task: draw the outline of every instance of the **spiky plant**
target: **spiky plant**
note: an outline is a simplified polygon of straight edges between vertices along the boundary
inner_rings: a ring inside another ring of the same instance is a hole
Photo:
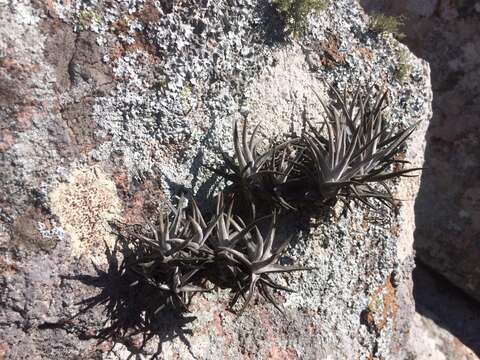
[[[205,283],[208,279],[220,287],[230,288],[234,294],[230,306],[234,308],[241,296],[245,300],[238,315],[243,313],[257,292],[281,311],[271,292],[271,289],[293,291],[273,281],[271,274],[308,270],[301,266],[280,266],[277,262],[290,240],[276,244],[277,216],[285,209],[296,209],[314,201],[323,205],[339,198],[361,201],[370,206],[368,199],[375,198],[389,205],[395,203],[386,181],[401,176],[407,176],[416,169],[402,169],[404,161],[398,159],[397,154],[414,129],[415,125],[394,133],[387,127],[384,116],[388,93],[370,88],[365,92],[359,87],[351,98],[332,88],[337,104],[323,104],[326,115],[322,126],[318,129],[306,120],[307,125],[303,135],[281,143],[272,142],[264,152],[258,151],[257,125],[248,139],[246,121],[240,133],[238,121],[234,125],[234,157],[224,156],[224,168],[213,170],[225,178],[227,196],[220,192],[217,198],[216,210],[208,223],[193,198],[190,207],[184,206],[186,199],[181,197],[178,206],[169,213],[161,215],[155,224],[148,224],[143,231],[127,231],[135,248],[133,259],[128,258],[129,268],[141,276],[141,281],[158,290],[165,302],[159,305],[157,312],[167,305],[186,310],[194,293],[207,291]],[[235,207],[239,202],[252,209],[248,219]],[[267,218],[272,218],[265,237],[258,225]],[[256,212],[256,204],[264,204],[263,213],[274,214],[261,217]]]
[[[350,101],[344,91],[343,97],[336,89],[332,88],[339,105],[339,110],[331,104],[327,105],[319,98],[323,105],[326,117],[322,127],[317,129],[309,123],[310,132],[304,133],[304,138],[307,154],[301,165],[304,171],[308,173],[316,194],[324,203],[339,196],[349,197],[369,205],[368,198],[376,198],[388,205],[394,206],[394,199],[385,180],[403,176],[420,169],[416,168],[397,170],[391,170],[392,165],[403,165],[406,161],[399,160],[395,157],[402,145],[415,129],[416,125],[411,126],[392,135],[384,121],[384,110],[387,97],[387,92],[379,91],[376,95],[372,95],[373,87],[364,92],[359,87]],[[372,183],[377,183],[383,190],[378,190]]]
[[[249,139],[247,136],[247,121],[245,120],[242,131],[239,131],[238,121],[235,122],[233,134],[234,152],[234,158],[222,153],[224,161],[224,168],[216,169],[210,169],[224,178],[227,184],[225,191],[226,193],[240,198],[238,203],[246,203],[252,210],[252,218],[255,218],[256,207],[259,203],[281,208],[293,208],[285,200],[279,191],[278,185],[286,183],[290,170],[286,163],[279,166],[278,162],[271,160],[275,158],[275,153],[282,152],[290,145],[290,141],[272,145],[268,149],[261,153],[258,149],[258,145],[262,139],[257,138],[258,129],[260,124],[257,124]]]
[[[191,199],[192,209],[192,216],[187,216],[185,207],[186,198],[182,196],[178,202],[178,206],[169,213],[159,215],[158,226],[146,222],[151,235],[147,236],[141,233],[129,231],[130,235],[142,242],[154,253],[155,258],[164,263],[180,258],[186,258],[193,253],[197,253],[203,246],[215,227],[215,218],[207,225],[198,206],[192,197]]]
[[[232,215],[233,205],[233,199],[230,203],[226,212],[225,211],[224,196],[222,191],[217,196],[215,231],[209,239],[206,245],[213,251],[214,256],[211,267],[212,273],[216,283],[226,287],[235,287],[238,285],[237,280],[237,269],[229,262],[223,260],[232,256],[224,251],[226,249],[234,249],[245,245],[251,237],[250,232],[253,227],[260,219],[248,225],[237,215]]]
[[[299,170],[298,164],[304,156],[305,148],[300,142],[298,138],[292,137],[292,139],[279,145],[273,145],[271,155],[267,164],[270,171],[269,175],[265,180],[268,188],[273,190],[272,198],[277,208],[282,208],[290,210],[297,210],[296,204],[298,203],[299,198],[303,195],[306,178],[305,174]]]
[[[195,293],[208,291],[210,290],[193,284],[191,282],[193,278],[197,273],[199,269],[187,270],[182,268],[182,266],[175,266],[171,268],[169,276],[167,277],[167,281],[160,283],[153,281],[150,277],[147,282],[165,293],[165,303],[159,305],[159,307],[154,312],[157,313],[163,309],[167,305],[184,310],[188,309],[188,305],[190,300],[190,296]]]
[[[270,291],[271,288],[279,290],[292,291],[292,290],[276,283],[270,277],[271,274],[305,270],[309,268],[294,266],[282,266],[276,263],[284,250],[289,245],[289,239],[275,249],[273,248],[274,244],[276,227],[276,215],[274,212],[268,232],[265,238],[263,236],[257,226],[254,226],[253,233],[244,247],[239,247],[236,249],[229,247],[223,247],[226,256],[231,265],[234,265],[239,283],[239,286],[235,295],[231,302],[231,307],[234,307],[240,296],[247,295],[243,305],[239,313],[240,316],[249,304],[256,290],[276,307],[279,311],[283,312],[274,299]]]
[[[192,216],[187,216],[184,204],[186,200],[182,195],[177,208],[173,208],[171,212],[160,216],[158,222],[158,226],[148,223],[150,235],[146,235],[139,232],[128,231],[129,235],[142,244],[142,252],[131,262],[130,267],[148,283],[164,292],[168,304],[183,308],[187,306],[189,295],[195,292],[206,290],[190,283],[202,268],[204,263],[209,260],[210,253],[205,243],[215,227],[215,218],[207,226],[195,201],[192,198]]]

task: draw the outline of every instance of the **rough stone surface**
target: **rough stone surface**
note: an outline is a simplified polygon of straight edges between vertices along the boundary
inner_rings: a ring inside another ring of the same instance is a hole
[[[116,217],[133,224],[161,209],[182,186],[196,191],[202,199],[214,190],[215,180],[202,165],[218,162],[218,150],[232,151],[231,134],[233,121],[243,116],[262,121],[261,134],[274,137],[289,129],[299,130],[303,115],[320,122],[318,102],[313,91],[326,98],[328,93],[322,80],[340,87],[366,83],[372,79],[389,90],[388,123],[395,129],[422,120],[405,153],[415,166],[422,166],[424,132],[431,116],[429,66],[406,51],[409,72],[403,80],[396,77],[401,45],[388,35],[379,36],[369,33],[366,15],[354,0],[334,1],[322,14],[309,16],[306,35],[296,41],[282,41],[278,19],[268,2],[248,0],[226,1],[177,1],[173,8],[164,1],[57,1],[0,3],[0,114],[1,118],[0,241],[1,292],[0,297],[0,355],[7,359],[126,359],[130,356],[190,359],[233,358],[265,359],[372,358],[401,358],[406,356],[404,347],[413,314],[411,290],[413,209],[419,179],[401,181],[395,192],[406,200],[398,216],[386,213],[379,217],[360,207],[346,217],[338,211],[331,217],[308,224],[290,222],[300,232],[281,262],[319,267],[317,271],[290,275],[277,279],[299,291],[292,294],[276,294],[285,310],[285,318],[259,298],[241,319],[227,309],[229,294],[221,289],[194,298],[190,313],[182,316],[166,313],[150,323],[149,307],[156,294],[139,294],[117,268],[121,252],[109,239],[108,220]]]
[[[448,331],[436,325],[433,320],[416,313],[414,317],[411,333],[410,342],[410,347],[415,350],[415,359],[422,360],[432,359],[445,360],[477,360],[478,358],[473,351],[467,347],[457,338]]]
[[[421,327],[419,331],[433,339],[422,344],[414,340],[411,344],[424,356],[431,351],[433,358],[479,358],[480,346],[478,342],[480,305],[479,266],[480,247],[478,225],[480,221],[479,203],[477,194],[479,173],[478,146],[480,137],[478,89],[479,73],[479,59],[477,55],[480,44],[480,17],[478,1],[436,1],[434,12],[422,13],[424,7],[429,1],[415,2],[373,1],[361,0],[362,5],[370,12],[383,12],[393,16],[403,16],[407,25],[402,29],[407,36],[403,40],[416,55],[428,60],[432,67],[433,107],[433,117],[427,132],[427,150],[425,156],[425,165],[428,169],[423,174],[420,191],[416,205],[416,221],[415,246],[418,260],[444,277],[440,282],[430,278],[415,282],[417,315],[414,327]],[[445,278],[478,301],[467,301],[468,305],[458,305],[466,302],[458,292],[446,291],[444,286],[436,286],[431,284],[445,282]]]
[[[480,159],[478,155],[480,140],[480,124],[477,117],[480,112],[479,88],[480,72],[480,14],[477,10],[479,1],[438,1],[434,12],[427,17],[417,17],[418,11],[426,2],[365,1],[363,5],[372,11],[383,11],[394,16],[404,16],[406,21],[404,41],[416,55],[428,61],[432,67],[433,115],[427,134],[427,144],[425,158],[427,170],[423,172],[421,189],[416,205],[416,219],[415,248],[419,258],[480,302],[480,194],[479,183]]]
[[[480,353],[480,339],[478,335],[480,331],[480,307],[477,302],[463,293],[456,287],[448,282],[444,278],[425,266],[418,263],[413,273],[415,306],[417,313],[414,319],[409,345],[413,354],[420,358],[429,356],[433,359],[459,359],[478,360]]]

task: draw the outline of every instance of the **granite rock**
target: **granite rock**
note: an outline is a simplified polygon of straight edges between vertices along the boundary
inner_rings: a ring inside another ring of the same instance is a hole
[[[398,128],[421,121],[405,151],[414,166],[422,166],[425,131],[431,115],[431,94],[428,64],[412,55],[390,35],[378,36],[368,31],[368,18],[355,0],[334,1],[321,14],[310,14],[305,35],[295,40],[282,35],[278,16],[267,1],[177,1],[172,8],[165,2],[136,1],[51,1],[17,1],[15,6],[0,4],[1,61],[0,66],[1,165],[0,262],[2,286],[0,296],[0,357],[7,359],[125,359],[130,358],[233,359],[402,358],[414,310],[411,291],[412,245],[415,222],[413,208],[420,178],[405,179],[395,186],[396,194],[405,200],[398,216],[387,212],[375,220],[366,208],[355,208],[349,216],[341,216],[339,211],[324,221],[291,224],[299,234],[282,261],[318,267],[317,271],[289,275],[278,279],[299,292],[278,296],[287,316],[283,317],[260,299],[240,318],[228,310],[228,293],[221,289],[193,298],[191,313],[182,315],[166,313],[151,323],[145,313],[150,294],[136,293],[117,267],[122,255],[108,227],[109,220],[118,219],[133,224],[167,205],[180,188],[192,189],[204,200],[214,189],[212,175],[204,166],[219,162],[218,150],[232,151],[231,133],[234,120],[247,115],[254,120],[264,119],[260,132],[264,136],[275,136],[300,127],[303,115],[319,122],[320,105],[312,90],[327,98],[325,81],[341,88],[374,81],[388,89],[390,101],[387,116],[390,127]],[[406,52],[409,71],[404,79],[396,78],[400,49]]]
[[[393,16],[404,16],[406,23],[404,29],[406,36],[404,41],[416,55],[428,61],[432,68],[433,108],[433,117],[427,132],[425,162],[427,169],[423,174],[420,192],[416,205],[417,228],[415,235],[415,249],[419,258],[471,296],[480,301],[480,266],[478,262],[480,255],[480,209],[478,180],[480,166],[478,154],[478,146],[480,142],[480,129],[478,119],[480,104],[478,99],[479,85],[480,14],[476,10],[478,1],[457,2],[444,0],[439,2],[435,12],[426,17],[417,17],[417,5],[390,1],[361,1],[372,12],[382,11]]]

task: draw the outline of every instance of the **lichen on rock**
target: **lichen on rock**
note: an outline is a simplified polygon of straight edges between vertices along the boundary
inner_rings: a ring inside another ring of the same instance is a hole
[[[113,247],[115,237],[108,225],[108,221],[119,219],[122,210],[122,206],[114,183],[99,167],[90,167],[92,168],[74,169],[66,183],[62,183],[50,192],[50,205],[53,215],[57,216],[61,225],[65,230],[72,243],[72,255],[76,256],[85,255],[104,255],[104,243]]]
[[[20,191],[22,197],[2,196],[2,202],[10,206],[1,229],[9,236],[1,236],[8,243],[18,215],[29,206],[36,206],[43,216],[56,220],[66,235],[40,253],[17,249],[14,244],[2,247],[2,255],[11,271],[3,280],[6,285],[1,297],[6,305],[0,323],[14,324],[0,329],[9,359],[71,357],[124,359],[133,354],[152,356],[161,350],[160,357],[185,359],[232,358],[399,358],[413,308],[410,292],[411,246],[396,243],[402,233],[410,234],[413,224],[411,207],[404,207],[399,218],[390,213],[379,218],[364,208],[356,208],[345,218],[337,208],[332,218],[305,226],[297,223],[288,224],[302,231],[281,261],[319,268],[312,272],[282,276],[277,280],[297,289],[297,294],[277,295],[287,314],[284,318],[260,300],[240,319],[228,311],[228,293],[220,289],[195,297],[190,310],[198,318],[193,323],[188,316],[170,319],[167,314],[146,330],[147,309],[142,295],[123,283],[115,252],[115,241],[104,224],[117,216],[153,217],[170,197],[186,187],[205,197],[215,191],[216,179],[204,165],[216,165],[220,151],[232,152],[232,123],[243,116],[261,122],[262,136],[280,136],[287,131],[299,131],[305,116],[313,122],[321,121],[321,107],[315,93],[327,100],[327,83],[343,89],[374,83],[389,90],[388,124],[394,129],[429,120],[431,95],[428,65],[412,56],[408,58],[412,70],[401,83],[395,79],[398,43],[389,36],[378,38],[369,34],[367,17],[355,0],[332,1],[324,11],[309,15],[304,35],[293,42],[283,36],[269,2],[255,0],[179,2],[172,8],[157,2],[120,0],[111,2],[54,1],[36,6],[24,1],[19,8],[1,7],[0,30],[8,32],[10,14],[20,18],[26,8],[37,20],[23,24],[23,37],[38,42],[32,56],[40,65],[37,76],[58,78],[39,89],[28,83],[36,102],[34,124],[27,132],[13,124],[9,130],[3,161],[20,166],[10,166],[0,186],[7,195]],[[56,42],[37,35],[47,30],[56,34],[68,33],[65,60],[52,56]],[[15,61],[25,55],[20,38],[10,33],[8,39]],[[14,103],[6,114],[10,118],[33,104]],[[146,208],[143,193],[161,194],[152,208]],[[406,149],[422,141],[425,129],[421,125]],[[105,335],[107,346],[96,345],[100,335]],[[413,158],[415,167],[421,165],[422,155]],[[139,339],[139,332],[149,338],[145,345]],[[414,197],[416,185],[413,181],[409,194]],[[30,294],[27,300],[20,294],[24,291]],[[90,254],[97,254],[93,265]]]

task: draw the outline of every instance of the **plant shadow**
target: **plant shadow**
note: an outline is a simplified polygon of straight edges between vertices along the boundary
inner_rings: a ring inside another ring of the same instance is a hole
[[[97,339],[99,343],[107,342],[112,344],[111,352],[116,344],[120,343],[127,347],[131,354],[129,358],[148,353],[151,359],[157,359],[162,352],[162,345],[176,338],[180,339],[191,352],[190,344],[187,336],[193,333],[186,326],[194,321],[197,317],[186,314],[167,305],[165,296],[157,289],[141,280],[139,275],[131,270],[128,263],[132,256],[133,252],[141,252],[141,249],[132,249],[120,238],[112,248],[106,247],[105,255],[108,263],[108,268],[103,270],[93,263],[96,274],[83,274],[63,277],[68,280],[79,281],[84,284],[99,290],[97,295],[82,300],[78,303],[82,308],[76,316],[87,313],[97,307],[102,307],[104,316],[101,328],[93,335],[89,333],[80,334],[81,337]],[[147,350],[147,344],[157,341],[156,349],[152,351],[151,347]]]

